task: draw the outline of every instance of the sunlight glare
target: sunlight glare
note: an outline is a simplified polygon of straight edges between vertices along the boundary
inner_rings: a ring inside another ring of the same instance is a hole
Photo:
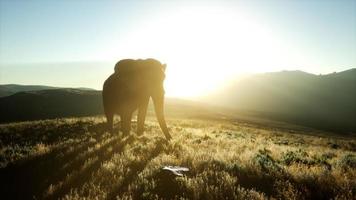
[[[284,55],[285,49],[273,33],[266,27],[258,23],[253,17],[242,12],[230,12],[225,8],[223,9],[192,8],[185,10],[180,10],[173,12],[162,13],[154,17],[152,21],[148,21],[139,27],[131,31],[128,36],[120,39],[117,43],[121,45],[114,46],[107,56],[116,59],[119,54],[119,59],[123,57],[136,58],[146,58],[151,57],[156,58],[167,64],[165,87],[167,96],[184,97],[193,97],[201,95],[216,89],[220,85],[228,78],[236,74],[247,72],[256,72],[269,70],[273,70],[272,66],[277,67],[283,65],[283,59],[288,58]]]

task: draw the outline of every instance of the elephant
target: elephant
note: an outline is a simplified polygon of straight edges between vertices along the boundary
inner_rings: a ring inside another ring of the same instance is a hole
[[[136,60],[132,59],[123,59],[116,63],[114,73],[107,78],[103,85],[103,90],[102,94],[104,111],[110,131],[113,131],[113,118],[116,113],[120,116],[121,125],[121,129],[124,135],[129,135],[131,128],[131,119],[134,111],[138,110],[137,121],[137,134],[142,135],[144,131],[144,124],[148,105],[150,98],[152,98],[154,105],[156,116],[161,129],[168,141],[172,138],[167,127],[164,115],[164,95],[165,93],[163,83],[164,84],[166,64],[162,64],[158,60],[150,58],[151,59],[140,59]]]

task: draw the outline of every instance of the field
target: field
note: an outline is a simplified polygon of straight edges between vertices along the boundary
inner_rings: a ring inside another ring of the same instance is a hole
[[[165,141],[156,121],[150,117],[146,123],[146,133],[142,136],[135,136],[135,122],[130,136],[124,138],[119,134],[110,134],[105,130],[104,117],[89,117],[87,118],[71,118],[6,124],[0,125],[0,165],[1,199],[170,199],[356,199],[356,141],[354,137],[340,137],[317,131],[277,128],[229,120],[170,118],[168,122],[173,138],[169,143]],[[190,171],[179,177],[161,169],[167,165],[188,167]]]

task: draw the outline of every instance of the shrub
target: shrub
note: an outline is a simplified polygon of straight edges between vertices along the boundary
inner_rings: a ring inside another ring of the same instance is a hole
[[[306,152],[300,149],[297,151],[288,151],[285,153],[283,153],[281,160],[282,163],[289,166],[290,165],[294,163],[311,164],[311,162],[307,159],[308,155]]]
[[[279,165],[276,162],[269,154],[270,153],[269,150],[265,149],[261,150],[259,150],[259,152],[255,157],[254,159],[256,163],[260,166],[263,172],[269,173],[275,171],[280,171],[281,169]]]
[[[339,161],[339,166],[342,168],[340,169],[346,170],[348,168],[355,169],[356,167],[356,156],[353,154],[346,154],[346,155],[342,157]]]

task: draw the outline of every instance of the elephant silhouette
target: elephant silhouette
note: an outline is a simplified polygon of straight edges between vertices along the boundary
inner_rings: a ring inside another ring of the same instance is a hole
[[[167,126],[164,115],[164,89],[163,84],[165,77],[166,64],[162,64],[158,60],[152,59],[140,59],[136,60],[130,59],[125,59],[119,61],[115,66],[115,72],[106,79],[103,86],[103,91],[102,93],[104,110],[107,120],[108,126],[111,132],[113,129],[113,118],[116,113],[120,116],[121,125],[121,129],[124,135],[129,135],[131,128],[131,119],[134,111],[138,109],[137,124],[137,134],[142,135],[144,131],[144,124],[148,105],[150,98],[152,98],[154,105],[156,116],[160,126],[167,140],[172,139]]]

